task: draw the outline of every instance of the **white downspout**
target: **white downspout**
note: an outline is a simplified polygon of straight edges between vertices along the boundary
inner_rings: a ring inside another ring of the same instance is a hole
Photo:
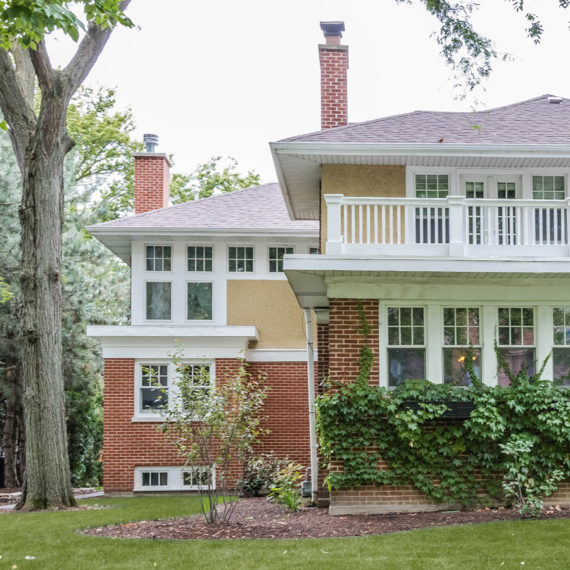
[[[317,504],[318,482],[318,462],[316,432],[315,382],[314,367],[314,345],[313,340],[314,336],[313,325],[312,309],[304,309],[304,313],[306,326],[307,352],[307,369],[308,391],[309,420],[310,436],[311,491],[311,498],[313,503]]]

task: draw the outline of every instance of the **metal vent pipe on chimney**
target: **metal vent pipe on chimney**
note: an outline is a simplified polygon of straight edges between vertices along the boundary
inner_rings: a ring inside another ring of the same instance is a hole
[[[148,133],[143,135],[143,142],[145,146],[145,152],[152,153],[156,152],[156,148],[158,145],[158,139],[159,141],[158,135]]]

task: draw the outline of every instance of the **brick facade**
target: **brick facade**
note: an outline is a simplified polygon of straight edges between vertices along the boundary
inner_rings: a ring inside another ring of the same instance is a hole
[[[158,209],[167,207],[169,203],[170,192],[169,181],[170,162],[165,154],[157,153],[137,153],[135,156],[135,186],[134,190],[135,198],[135,214],[139,214]]]
[[[348,121],[347,77],[348,63],[348,45],[319,45],[319,56],[321,71],[321,128],[324,129],[347,125]]]
[[[157,429],[157,422],[132,422],[135,406],[135,359],[105,359],[104,446],[103,450],[104,472],[104,488],[107,493],[132,492],[134,481],[134,469],[138,466],[175,466],[183,464],[175,449]],[[287,457],[306,466],[310,464],[309,443],[309,430],[307,390],[307,362],[271,362],[267,363],[250,363],[247,371],[255,375],[266,374],[266,385],[270,388],[264,406],[264,427],[272,431],[263,438],[259,448],[260,452],[273,452],[280,457]],[[236,359],[216,359],[216,382],[222,382],[238,372],[240,361]],[[237,478],[242,468],[236,463],[233,470]]]

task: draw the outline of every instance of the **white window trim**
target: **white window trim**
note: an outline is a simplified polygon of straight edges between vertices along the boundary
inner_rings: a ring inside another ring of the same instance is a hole
[[[194,278],[194,276],[206,275],[210,276],[216,272],[216,248],[214,243],[184,243],[184,272]],[[188,270],[188,247],[210,247],[212,250],[212,271],[192,271]]]
[[[132,423],[145,422],[164,422],[164,415],[161,411],[155,410],[141,410],[141,403],[142,373],[142,365],[168,365],[168,382],[167,386],[168,400],[168,407],[172,408],[178,401],[176,385],[178,378],[175,373],[175,364],[171,359],[150,358],[135,360],[134,403],[134,413],[132,419]],[[209,366],[210,378],[210,384],[212,388],[215,387],[215,360],[205,359],[181,359],[180,364],[184,365],[188,364],[190,365]]]
[[[144,242],[143,245],[143,272],[147,275],[166,275],[171,276],[174,270],[175,250],[173,242],[156,242],[148,243]],[[146,248],[150,246],[157,246],[164,247],[166,246],[171,248],[171,270],[156,271],[147,269],[146,264],[147,257],[146,256]]]
[[[193,466],[152,466],[138,466],[134,468],[134,481],[133,490],[138,492],[175,491],[195,491],[207,488],[206,486],[196,485],[183,485],[183,473],[193,470]],[[168,485],[164,486],[142,486],[142,474],[145,472],[164,472],[168,473]],[[215,467],[212,470],[212,478],[214,489],[216,485],[216,472]]]
[[[142,308],[143,321],[147,324],[158,324],[173,323],[173,313],[175,304],[174,300],[175,292],[175,283],[170,273],[169,275],[170,279],[150,278],[143,280]],[[170,283],[171,300],[170,315],[170,319],[148,319],[146,311],[147,305],[147,294],[146,283]]]
[[[184,290],[184,308],[185,306],[184,319],[187,324],[209,324],[215,322],[217,317],[216,306],[216,289],[215,282],[211,277],[208,279],[190,278],[185,281]],[[188,283],[210,283],[212,287],[212,305],[211,309],[212,317],[211,319],[188,319]],[[211,276],[210,272],[205,272],[205,276]],[[199,272],[194,275],[200,276],[202,272]]]
[[[379,385],[392,389],[388,384],[388,340],[387,307],[423,307],[425,323],[424,338],[426,354],[426,378],[435,383],[443,383],[443,307],[477,307],[480,311],[480,341],[482,365],[481,372],[483,382],[491,386],[498,385],[497,363],[494,348],[494,340],[498,333],[498,307],[530,307],[534,309],[535,319],[534,330],[535,336],[534,347],[538,370],[554,346],[552,337],[553,325],[552,308],[563,306],[570,306],[570,303],[534,302],[517,302],[483,301],[475,299],[467,301],[444,302],[440,301],[428,301],[421,303],[403,300],[383,301],[379,303]],[[544,379],[552,380],[553,372],[552,357],[547,362],[543,375]]]

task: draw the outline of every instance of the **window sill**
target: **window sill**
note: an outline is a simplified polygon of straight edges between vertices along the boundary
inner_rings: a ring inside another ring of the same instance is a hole
[[[133,424],[134,423],[161,423],[165,421],[163,417],[158,415],[150,415],[148,416],[133,416],[131,420]]]

